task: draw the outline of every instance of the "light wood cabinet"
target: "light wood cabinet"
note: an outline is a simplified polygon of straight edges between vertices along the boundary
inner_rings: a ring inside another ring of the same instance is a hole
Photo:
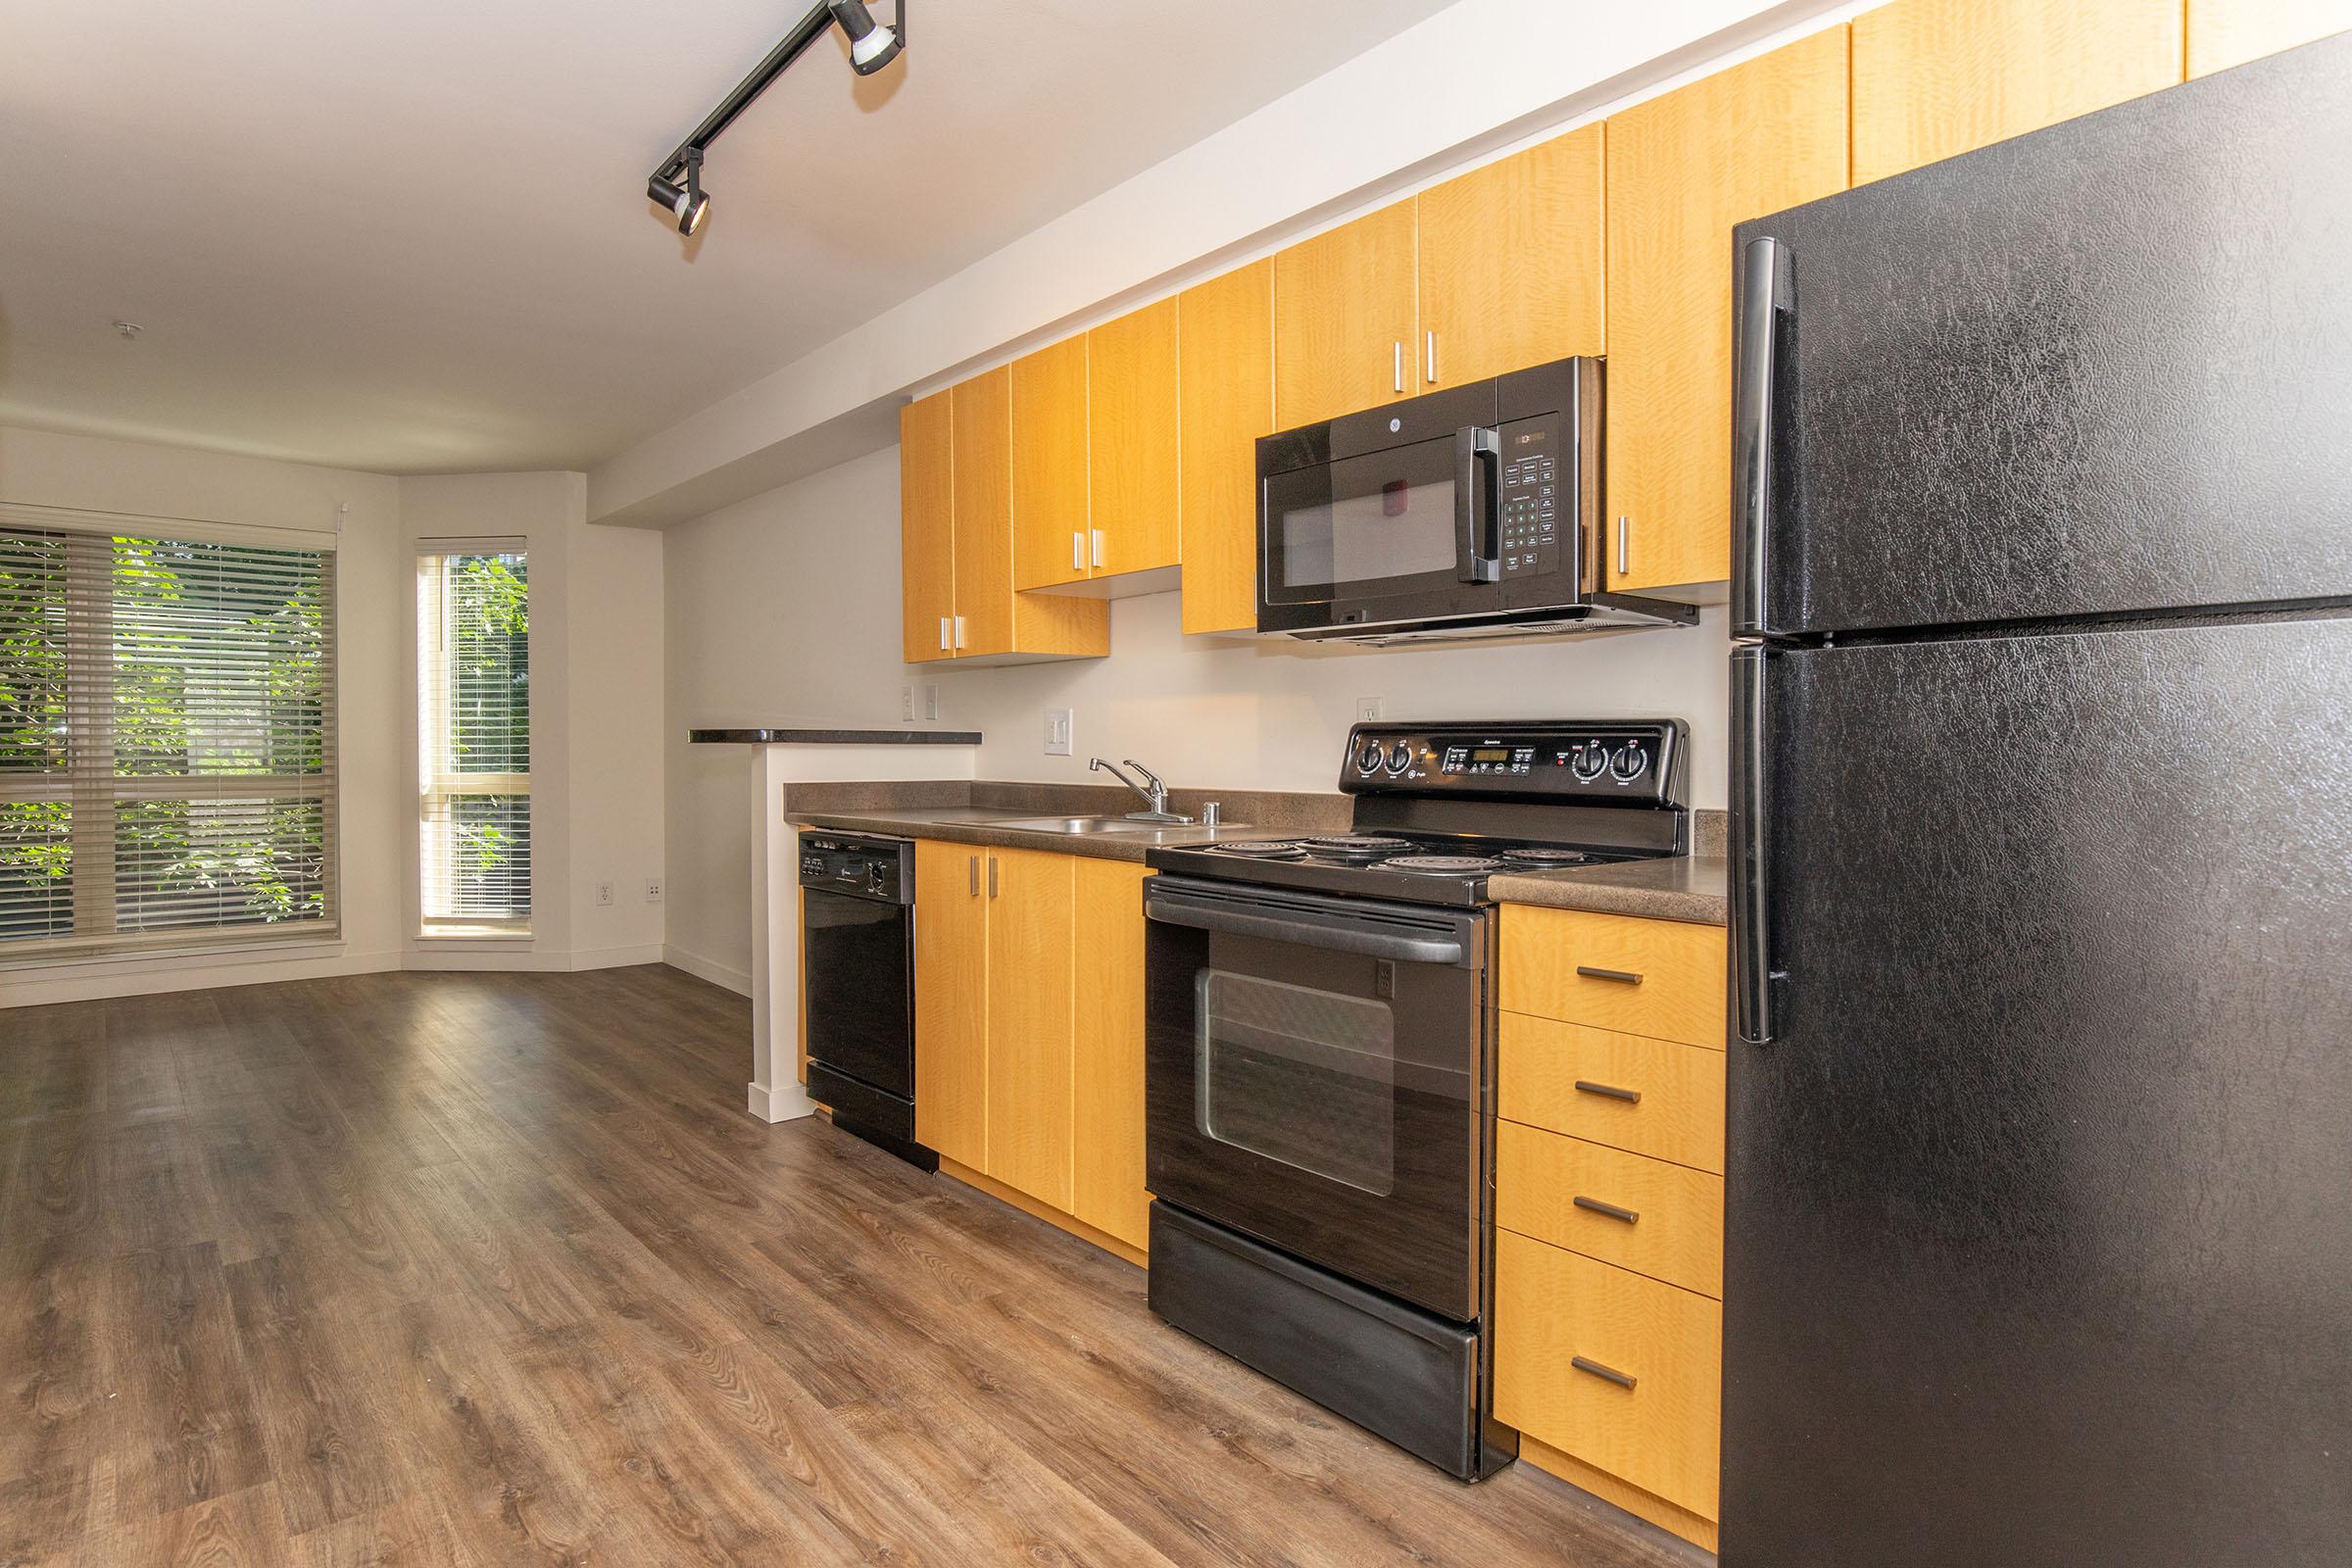
[[[1605,126],[1595,122],[1429,189],[1417,196],[1419,290],[1413,390],[1426,392],[1573,356],[1604,353],[1603,160]]]
[[[2186,11],[2186,74],[2193,78],[2352,28],[2352,0],[2188,0]]]
[[[1133,862],[1083,858],[1075,860],[1077,955],[1072,1090],[1072,1212],[1077,1218],[1140,1250],[1147,1248],[1149,1195],[1145,1185],[1145,923],[1141,903],[1147,868]]]
[[[1172,297],[1139,309],[1087,333],[1090,464],[1090,575],[1103,577],[1175,566],[1180,559],[1178,301]]]
[[[1848,32],[1838,25],[1629,109],[1606,122],[1607,465],[1609,580],[1616,590],[1639,590],[1722,581],[1729,575],[1732,225],[1843,189],[1848,174]]]
[[[1725,1160],[1725,1058],[1721,1048],[1688,1045],[1506,1011],[1499,1018],[1497,1111],[1502,1118],[1594,1143],[1720,1174]]]
[[[1181,463],[1182,622],[1185,633],[1255,630],[1257,585],[1255,440],[1273,430],[1273,261],[1262,259],[1178,295]]]
[[[953,454],[951,393],[945,390],[908,404],[900,410],[903,612],[903,658],[909,663],[954,658],[955,615]]]
[[[1727,946],[1723,927],[1569,909],[1509,906],[1501,913],[1498,967],[1500,1005],[1510,1011],[1720,1050],[1725,1044]]]
[[[1032,353],[1009,366],[1014,587],[1025,591],[1072,583],[1088,576],[1089,474],[1088,339],[1082,334]]]
[[[1075,929],[1073,858],[1040,852],[987,850],[988,894],[987,1174],[1062,1210],[1071,1205],[1073,979]]]
[[[915,1140],[949,1158],[978,1169],[986,1169],[987,1018],[989,941],[982,849],[931,841],[915,844],[914,992],[916,1056]]]
[[[1498,1226],[1719,1299],[1722,1293],[1724,1179],[1719,1175],[1506,1121],[1498,1122],[1495,1178]]]
[[[1414,373],[1417,283],[1415,202],[1407,199],[1290,247],[1274,256],[1276,427],[1285,429],[1374,407],[1420,390]]]
[[[1957,155],[2178,83],[2183,78],[2183,12],[2179,0],[1896,0],[1856,18],[1852,24],[1852,178],[1857,185]]]

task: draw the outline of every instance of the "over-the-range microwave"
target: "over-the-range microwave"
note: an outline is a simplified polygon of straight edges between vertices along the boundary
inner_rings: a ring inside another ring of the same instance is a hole
[[[1601,364],[1580,356],[1266,436],[1256,443],[1258,494],[1258,630],[1308,638],[1377,642],[1551,634],[1694,623],[1698,612],[1689,605],[1601,591],[1600,449]]]

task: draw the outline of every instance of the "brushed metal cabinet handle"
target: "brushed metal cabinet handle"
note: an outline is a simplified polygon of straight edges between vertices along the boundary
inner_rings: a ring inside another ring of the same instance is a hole
[[[1631,1225],[1638,1222],[1639,1212],[1580,1195],[1573,1198],[1572,1202],[1576,1206]]]
[[[1404,385],[1404,373],[1402,368],[1402,343],[1400,339],[1393,341],[1393,378],[1394,390],[1398,393],[1402,392]]]
[[[1621,576],[1630,572],[1630,516],[1621,514],[1617,520],[1616,572]]]
[[[1091,531],[1091,564],[1093,567],[1100,568],[1104,564],[1104,530],[1095,529]]]
[[[1573,1088],[1579,1092],[1620,1100],[1630,1103],[1638,1104],[1642,1097],[1640,1091],[1584,1080],[1576,1080]]]
[[[1074,570],[1083,570],[1085,566],[1085,543],[1083,531],[1073,531],[1071,535],[1072,541],[1072,566]]]
[[[1637,1378],[1581,1355],[1571,1357],[1571,1365],[1579,1370],[1631,1391],[1636,1387]]]
[[[980,891],[979,857],[975,855],[969,858],[969,897],[977,897]]]
[[[1434,330],[1427,331],[1425,344],[1426,366],[1426,379],[1434,385],[1439,380],[1437,335]]]
[[[993,855],[989,859],[989,876],[988,874],[989,896],[993,900],[999,896],[999,862]]]
[[[967,646],[966,621],[964,615],[958,614],[954,617],[954,636],[956,648],[959,650]]]
[[[939,621],[939,648],[944,652],[952,649],[951,617],[942,615]]]
[[[1584,977],[1639,986],[1643,980],[1642,974],[1580,964],[1576,969],[1577,974]]]

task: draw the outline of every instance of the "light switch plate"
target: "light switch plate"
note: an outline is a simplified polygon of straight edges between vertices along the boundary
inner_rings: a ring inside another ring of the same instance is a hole
[[[915,696],[914,689],[911,685],[902,686],[902,722],[912,723],[915,718]]]
[[[923,687],[923,703],[924,718],[928,721],[937,721],[940,716],[940,707],[939,688],[936,683],[926,683]]]
[[[1066,757],[1072,755],[1073,710],[1049,710],[1046,713],[1045,755]]]

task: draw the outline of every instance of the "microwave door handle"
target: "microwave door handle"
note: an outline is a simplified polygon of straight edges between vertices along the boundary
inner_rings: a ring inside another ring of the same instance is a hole
[[[1496,582],[1502,573],[1498,547],[1499,433],[1494,428],[1466,426],[1454,432],[1455,486],[1454,502],[1460,565],[1457,577],[1465,583]]]
[[[1744,247],[1735,345],[1732,460],[1732,634],[1736,637],[1771,634],[1767,587],[1777,361],[1782,350],[1783,328],[1795,306],[1790,252],[1783,241],[1769,236],[1752,240]]]

